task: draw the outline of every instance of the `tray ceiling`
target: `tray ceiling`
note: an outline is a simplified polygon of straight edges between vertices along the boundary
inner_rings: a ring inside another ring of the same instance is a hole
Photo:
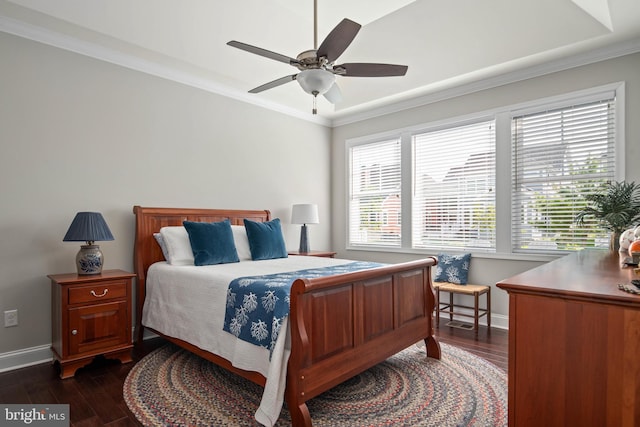
[[[344,99],[334,106],[318,97],[318,120],[334,120],[401,102],[515,73],[554,71],[576,58],[586,62],[640,50],[640,2],[636,0],[447,0],[401,0],[390,2],[386,0],[318,0],[318,22],[319,42],[344,17],[362,24],[362,30],[337,62],[381,62],[409,65],[407,76],[376,78],[336,77]],[[227,46],[225,42],[234,39],[292,57],[313,47],[313,0],[250,0],[231,2],[194,0],[0,0],[0,31],[8,32],[263,106],[310,119],[312,99],[294,82],[257,94],[247,94],[248,90],[277,78],[296,73],[296,68]]]

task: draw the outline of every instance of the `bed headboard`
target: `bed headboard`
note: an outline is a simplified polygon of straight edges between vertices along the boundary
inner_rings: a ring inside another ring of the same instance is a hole
[[[161,208],[134,206],[133,211],[136,217],[134,252],[134,267],[137,279],[137,315],[138,337],[142,338],[142,330],[140,326],[142,307],[145,295],[145,282],[147,270],[153,263],[164,260],[163,253],[152,235],[165,226],[181,226],[184,220],[204,222],[215,222],[227,219],[234,225],[244,225],[243,220],[247,219],[260,222],[270,221],[270,210],[239,210],[217,209],[169,208]]]

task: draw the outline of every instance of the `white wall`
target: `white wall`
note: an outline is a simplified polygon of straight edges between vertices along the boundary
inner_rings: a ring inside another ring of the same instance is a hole
[[[75,259],[80,243],[61,241],[76,212],[90,209],[102,212],[115,237],[115,241],[99,243],[105,255],[105,268],[133,269],[134,206],[269,209],[274,217],[281,217],[289,249],[298,248],[300,226],[290,224],[290,210],[293,203],[313,202],[319,204],[321,224],[310,228],[312,246],[316,249],[330,249],[330,131],[325,127],[62,50],[0,33],[0,199],[0,311],[19,309],[19,327],[5,328],[0,322],[0,354],[51,344],[50,307],[50,286],[46,274],[75,272]]]
[[[373,252],[346,250],[346,185],[345,142],[350,139],[495,109],[506,106],[622,81],[626,81],[626,118],[625,180],[640,182],[640,63],[640,53],[622,57],[482,91],[437,102],[408,110],[334,128],[332,138],[332,243],[339,257],[371,260],[381,262],[398,262],[419,258],[420,254]],[[508,295],[493,285],[497,282],[541,264],[540,261],[526,260],[500,255],[490,258],[478,256],[472,258],[469,281],[473,283],[492,285],[492,310],[494,314],[492,324],[506,326],[508,311]]]

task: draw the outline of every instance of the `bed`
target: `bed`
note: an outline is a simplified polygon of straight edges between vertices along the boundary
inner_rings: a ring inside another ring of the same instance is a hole
[[[441,352],[433,331],[434,292],[431,281],[431,267],[437,263],[433,257],[425,259],[325,277],[296,279],[291,286],[287,332],[285,366],[283,370],[283,398],[287,405],[294,426],[312,426],[311,417],[306,404],[308,400],[375,365],[423,339],[428,357],[439,359]],[[266,375],[264,368],[238,367],[227,358],[208,350],[177,333],[168,334],[142,324],[149,269],[160,269],[165,258],[154,236],[162,227],[182,225],[183,221],[212,222],[227,220],[234,225],[242,225],[245,219],[258,222],[271,221],[269,210],[241,210],[162,208],[134,206],[136,221],[134,253],[134,264],[137,281],[136,316],[137,344],[141,345],[145,327],[168,340],[247,379],[264,387],[269,387],[270,374]]]

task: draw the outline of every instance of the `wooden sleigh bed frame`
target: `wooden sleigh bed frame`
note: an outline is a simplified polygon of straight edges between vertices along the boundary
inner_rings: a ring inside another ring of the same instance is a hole
[[[422,260],[384,266],[370,270],[312,279],[296,279],[291,289],[289,324],[291,335],[291,351],[288,363],[285,397],[293,426],[311,427],[312,423],[306,401],[377,364],[421,340],[425,341],[427,357],[441,359],[440,347],[433,335],[433,313],[435,300],[430,271],[437,261],[430,257]],[[181,225],[184,220],[210,222],[228,219],[233,225],[243,225],[243,219],[265,222],[271,219],[269,211],[204,209],[156,208],[134,206],[136,224],[134,262],[137,279],[137,310],[136,319],[137,345],[142,344],[143,330],[141,323],[146,286],[145,282],[148,266],[165,259],[153,236],[161,227]],[[266,379],[261,374],[236,368],[227,360],[184,341],[152,331],[164,338],[263,387]]]

